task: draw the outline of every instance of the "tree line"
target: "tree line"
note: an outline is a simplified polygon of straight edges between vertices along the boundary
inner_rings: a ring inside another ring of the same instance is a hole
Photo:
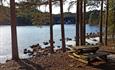
[[[50,21],[49,23],[50,19],[48,18],[50,17],[49,12],[41,12],[41,11],[37,9],[32,7],[30,10],[30,8],[28,9],[29,8],[24,8],[24,6],[20,6],[22,7],[16,8],[16,13],[17,25],[21,26],[34,25],[49,25]],[[101,11],[97,10],[92,10],[94,11],[90,11],[86,13],[86,21],[85,19],[86,23],[94,24],[98,24],[99,23],[99,19],[97,19],[99,16],[99,12]],[[9,18],[10,13],[10,11],[9,13],[10,8],[2,6],[2,8],[0,10],[1,10],[0,17],[1,15],[0,19],[0,23],[3,24],[7,24],[11,23],[9,22],[10,20],[10,16]],[[76,18],[76,13],[66,12],[64,14],[64,20],[66,25],[66,23],[69,24],[75,24]],[[53,14],[53,23],[56,24],[60,24],[60,14]],[[9,11],[6,11],[7,10]]]

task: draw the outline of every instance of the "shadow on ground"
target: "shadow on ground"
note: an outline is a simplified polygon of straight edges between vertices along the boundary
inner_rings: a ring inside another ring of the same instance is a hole
[[[115,63],[100,63],[102,64],[94,65],[90,65],[93,67],[97,69],[106,70],[115,70]]]
[[[16,61],[19,63],[21,67],[18,69],[23,70],[44,70],[44,68],[38,64],[33,63],[33,62],[26,59],[24,60]]]

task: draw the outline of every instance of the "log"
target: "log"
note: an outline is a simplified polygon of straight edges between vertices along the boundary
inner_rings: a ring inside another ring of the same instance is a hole
[[[78,55],[75,53],[73,53],[74,56],[79,58],[87,60],[89,58],[86,56],[82,55]]]
[[[78,58],[75,57],[71,55],[68,56],[76,60],[77,60],[86,64],[88,64],[88,61]]]

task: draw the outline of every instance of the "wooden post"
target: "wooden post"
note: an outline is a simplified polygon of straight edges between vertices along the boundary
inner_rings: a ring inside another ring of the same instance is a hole
[[[15,0],[10,0],[10,8],[11,22],[11,34],[12,38],[11,36],[12,40],[12,59],[14,60],[18,60],[19,58],[18,51],[17,38],[16,25],[16,18],[15,5]]]
[[[62,49],[64,53],[66,51],[65,42],[65,38],[64,25],[64,20],[63,7],[63,0],[60,0],[60,7],[61,19],[61,30],[62,42]]]
[[[108,17],[109,13],[108,15],[109,7],[109,0],[105,0],[107,1],[106,11],[106,15],[105,24],[105,44],[103,45],[107,46],[107,36],[108,24]]]
[[[76,38],[75,36],[76,42],[76,46],[80,45],[79,44],[79,0],[77,0],[76,11],[77,16],[76,17]]]
[[[54,49],[52,48],[54,48],[53,43],[53,22],[52,9],[52,0],[49,0],[49,5],[50,17],[50,45],[51,53],[54,53]]]
[[[101,0],[101,9],[100,18],[101,16],[100,21],[100,44],[103,44],[102,37],[102,29],[103,17],[103,0]]]

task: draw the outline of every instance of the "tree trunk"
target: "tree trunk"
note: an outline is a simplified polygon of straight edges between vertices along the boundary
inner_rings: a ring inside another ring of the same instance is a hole
[[[105,26],[105,46],[107,46],[107,37],[108,25],[108,14],[109,8],[108,10],[109,6],[109,0],[105,0],[107,1],[106,13]]]
[[[115,24],[114,22],[113,33],[113,43],[115,43]],[[115,14],[115,13],[114,12],[114,14]],[[115,23],[115,20],[114,21]]]
[[[101,2],[101,9],[100,18],[101,16],[100,21],[100,44],[103,44],[102,37],[102,29],[103,17],[103,0]]]
[[[112,33],[113,37],[113,43],[115,43],[115,23],[113,25],[113,35]],[[113,22],[115,22],[115,13],[115,8],[113,11],[114,15],[113,19],[114,17]]]
[[[85,18],[86,6],[86,0],[83,0],[83,4],[84,2],[83,7],[83,18],[82,31],[82,45],[85,45]]]
[[[53,22],[52,9],[52,0],[49,0],[49,4],[50,16],[50,43],[51,53],[54,53],[54,49],[52,48],[54,48],[53,43]]]
[[[83,0],[80,0],[79,3],[79,36],[80,40],[79,38],[80,42],[79,40],[80,44],[78,45],[82,45],[83,39],[83,32],[82,34],[83,30],[82,25],[83,25],[82,21],[83,17],[82,12],[83,7],[82,9],[82,4]]]
[[[62,49],[64,53],[66,51],[65,42],[65,38],[64,25],[64,20],[63,7],[63,0],[60,0],[60,7],[61,19],[61,29],[62,41]]]
[[[77,16],[76,17],[76,38],[75,36],[76,42],[76,46],[80,45],[79,44],[79,0],[77,0],[76,11]]]
[[[10,0],[10,8],[11,22],[11,29],[12,43],[12,59],[14,60],[18,60],[19,58],[18,51],[17,38],[16,25],[16,18],[15,5],[15,0]]]

